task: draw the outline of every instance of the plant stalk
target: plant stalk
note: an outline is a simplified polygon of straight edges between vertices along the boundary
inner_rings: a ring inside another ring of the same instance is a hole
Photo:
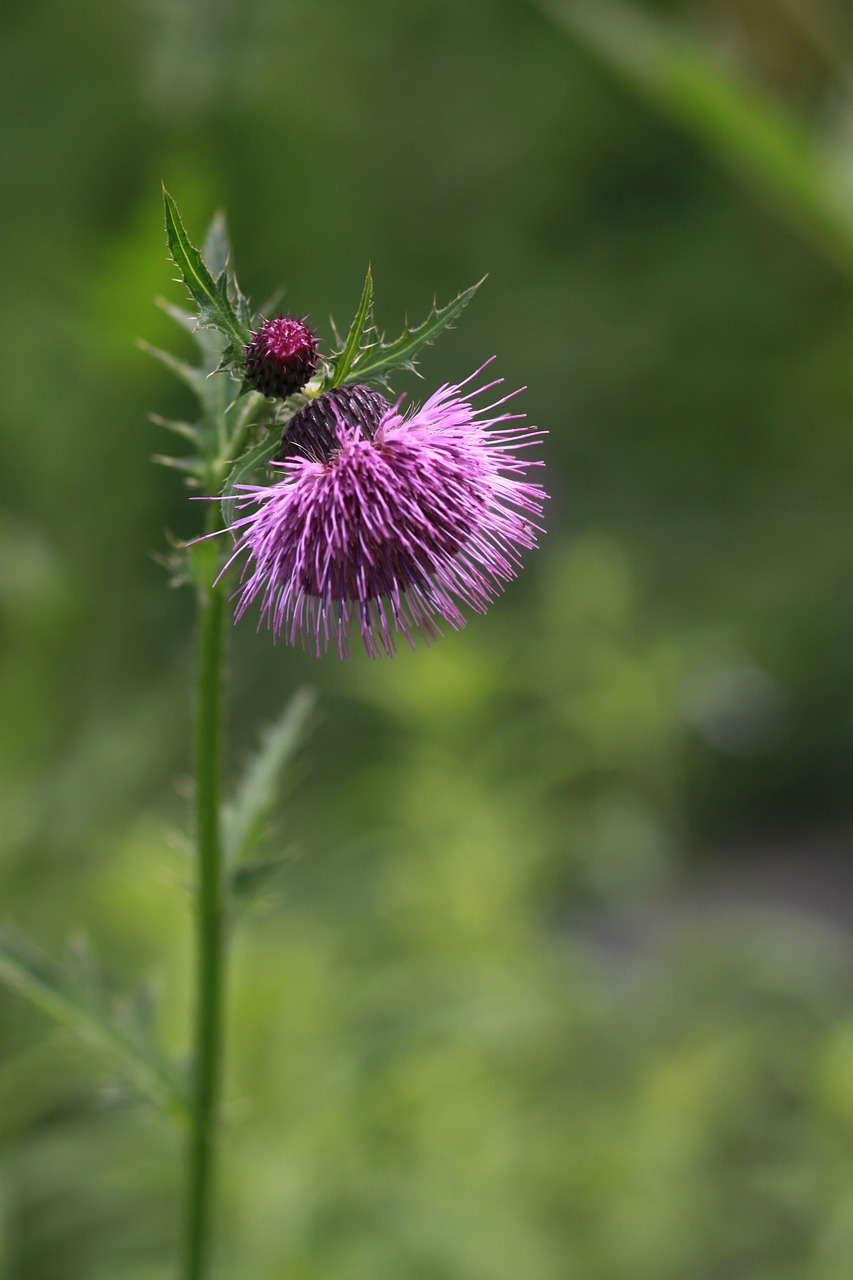
[[[211,1230],[222,1066],[225,959],[225,912],[220,807],[223,725],[224,612],[225,608],[221,588],[200,586],[196,721],[195,732],[195,796],[197,857],[195,903],[196,1001],[194,1021],[191,1096],[191,1117],[187,1155],[183,1280],[207,1280],[211,1250]]]

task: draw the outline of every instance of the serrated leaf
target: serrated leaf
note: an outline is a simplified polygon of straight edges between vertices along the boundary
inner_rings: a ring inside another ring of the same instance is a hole
[[[174,1071],[158,1052],[150,1034],[150,1026],[131,1016],[129,1004],[118,1010],[110,1006],[103,993],[105,986],[87,952],[82,964],[79,953],[62,969],[25,940],[5,929],[0,932],[0,980],[51,1019],[70,1030],[77,1037],[122,1067],[133,1080],[138,1089],[157,1104],[185,1118],[189,1115],[188,1105]]]
[[[247,483],[254,472],[273,458],[281,449],[280,437],[277,433],[272,439],[266,439],[243,455],[234,465],[225,484],[222,497],[222,511],[225,528],[230,527],[233,523],[235,506],[239,496],[238,486]]]
[[[259,749],[248,765],[233,800],[223,812],[223,840],[227,858],[232,865],[244,860],[263,835],[264,825],[278,798],[284,773],[304,739],[309,720],[316,704],[316,696],[312,690],[302,689],[295,694],[279,719],[264,732]]]
[[[374,381],[385,382],[389,374],[396,370],[414,371],[417,352],[434,341],[449,326],[471,300],[483,282],[481,280],[461,293],[442,309],[434,305],[427,319],[414,329],[406,327],[400,337],[390,343],[378,340],[370,346],[362,349],[344,380],[346,382]]]
[[[371,268],[368,268],[359,305],[349,330],[347,338],[341,351],[334,359],[330,386],[335,387],[344,383],[358,356],[365,330],[372,326],[373,308],[373,284]]]
[[[175,201],[163,188],[167,242],[170,253],[192,298],[198,306],[198,328],[215,328],[228,339],[234,361],[242,359],[244,348],[252,336],[235,311],[225,287],[218,287],[201,253],[191,242],[183,226]]]

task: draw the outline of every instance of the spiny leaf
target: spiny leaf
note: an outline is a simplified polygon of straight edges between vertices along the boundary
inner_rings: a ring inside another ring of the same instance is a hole
[[[263,735],[259,749],[248,765],[233,800],[223,813],[224,845],[228,859],[233,864],[246,858],[262,837],[265,822],[279,795],[283,774],[303,740],[317,697],[311,689],[301,689],[293,696],[278,721],[269,726]]]
[[[377,339],[372,345],[362,348],[345,378],[345,382],[377,381],[385,384],[389,374],[396,370],[415,371],[415,356],[423,347],[432,343],[453,321],[471,300],[484,280],[481,280],[461,293],[443,308],[438,308],[435,304],[426,320],[415,328],[406,327],[400,337],[390,343],[385,343],[383,339]]]
[[[87,954],[84,964],[77,955],[64,970],[22,938],[5,929],[0,932],[0,980],[46,1015],[117,1064],[131,1077],[139,1090],[159,1105],[187,1119],[188,1106],[175,1072],[156,1050],[148,1023],[131,1016],[130,1007],[112,1008],[104,994],[105,985]]]
[[[371,268],[368,268],[359,305],[349,330],[346,341],[341,351],[334,359],[332,375],[329,385],[334,388],[344,383],[357,358],[366,328],[372,327],[373,313],[373,284]]]
[[[248,328],[238,316],[228,295],[226,272],[222,274],[218,284],[214,279],[201,253],[191,242],[183,226],[175,201],[163,188],[167,241],[170,253],[192,298],[198,306],[198,328],[214,328],[225,335],[230,345],[232,357],[236,362],[242,360],[244,349],[251,336]]]
[[[252,474],[272,459],[282,449],[279,435],[275,434],[272,439],[266,439],[243,455],[232,468],[225,485],[222,497],[222,510],[225,526],[230,527],[233,522],[235,506],[239,496],[238,486],[247,483]]]

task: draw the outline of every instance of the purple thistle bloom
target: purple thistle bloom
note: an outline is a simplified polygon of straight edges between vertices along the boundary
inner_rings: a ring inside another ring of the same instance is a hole
[[[271,486],[241,485],[240,510],[253,509],[235,520],[230,530],[238,543],[228,563],[248,553],[235,614],[239,619],[258,596],[263,620],[290,645],[299,638],[318,658],[331,645],[341,658],[349,657],[349,633],[357,625],[369,656],[393,655],[397,631],[413,646],[417,633],[427,642],[440,636],[439,617],[456,630],[466,625],[460,604],[482,613],[519,570],[521,552],[534,547],[545,494],[541,486],[521,478],[529,466],[542,466],[516,456],[516,451],[537,444],[543,433],[520,425],[500,426],[524,416],[505,412],[490,417],[510,396],[476,409],[470,402],[499,383],[492,382],[462,397],[461,386],[444,385],[408,417],[369,386],[335,388],[312,401],[291,420],[283,440],[282,478]]]
[[[280,313],[271,319],[264,320],[247,345],[243,369],[247,382],[265,395],[284,398],[300,389],[313,375],[317,362],[317,343],[315,334],[304,321]]]

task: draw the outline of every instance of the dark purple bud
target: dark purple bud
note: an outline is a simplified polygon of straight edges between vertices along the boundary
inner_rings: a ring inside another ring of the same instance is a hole
[[[264,320],[247,345],[244,366],[244,376],[250,385],[267,396],[285,398],[297,391],[307,383],[315,371],[317,360],[317,343],[315,334],[303,320],[280,314],[271,319]]]
[[[278,461],[300,456],[323,462],[328,461],[339,445],[339,431],[341,426],[358,428],[366,439],[371,441],[382,418],[392,409],[391,403],[380,393],[368,386],[358,384],[335,388],[309,401],[290,421],[282,437],[282,446]]]

